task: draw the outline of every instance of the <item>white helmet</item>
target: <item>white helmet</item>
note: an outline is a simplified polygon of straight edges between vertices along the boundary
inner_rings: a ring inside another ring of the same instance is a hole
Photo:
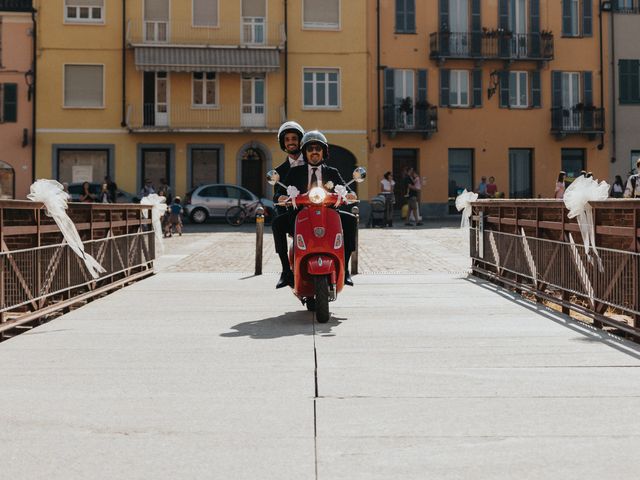
[[[298,135],[299,143],[306,132],[301,125],[294,121],[287,121],[281,125],[278,131],[277,135],[279,143],[281,149],[287,153],[288,153],[284,144],[284,137],[285,133],[290,132],[294,132]]]

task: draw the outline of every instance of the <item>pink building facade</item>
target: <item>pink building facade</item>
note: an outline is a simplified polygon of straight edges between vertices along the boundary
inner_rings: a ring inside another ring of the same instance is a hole
[[[34,27],[31,11],[31,1],[0,1],[0,199],[25,199],[32,181],[33,127],[33,40]]]

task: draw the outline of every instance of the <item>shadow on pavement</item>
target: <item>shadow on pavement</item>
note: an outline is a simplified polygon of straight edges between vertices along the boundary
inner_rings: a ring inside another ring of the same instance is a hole
[[[332,316],[328,323],[321,324],[314,321],[314,316],[311,312],[305,311],[297,311],[295,312],[288,312],[278,316],[252,321],[240,323],[229,328],[236,331],[221,334],[220,336],[228,338],[243,337],[249,337],[255,339],[270,339],[300,335],[311,335],[318,334],[326,336],[333,336],[332,328],[341,324],[344,318]]]

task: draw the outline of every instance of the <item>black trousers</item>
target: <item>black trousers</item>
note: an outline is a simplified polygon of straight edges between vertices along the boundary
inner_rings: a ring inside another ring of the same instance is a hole
[[[272,221],[272,230],[274,238],[275,250],[279,255],[288,254],[287,233],[293,235],[295,226],[295,220],[299,211],[290,210],[289,212],[278,216]],[[341,220],[344,238],[345,256],[345,260],[349,259],[355,248],[355,240],[357,225],[356,217],[352,214],[338,209]]]

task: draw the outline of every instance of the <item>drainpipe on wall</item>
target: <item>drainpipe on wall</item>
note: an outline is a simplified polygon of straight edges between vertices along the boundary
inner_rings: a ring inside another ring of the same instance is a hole
[[[611,90],[612,94],[611,99],[612,119],[611,138],[611,151],[612,149],[611,163],[615,163],[617,159],[617,152],[616,129],[617,129],[616,114],[617,95],[616,88],[616,64],[615,41],[615,15],[613,10],[610,15],[610,27],[611,49],[611,56],[610,60],[611,68]]]
[[[37,25],[36,16],[37,10],[32,7],[31,15],[32,19],[33,31],[32,58],[33,86],[31,99],[32,103],[32,140],[31,144],[32,152],[31,166],[32,172],[32,183],[34,183],[36,179],[36,102],[37,80],[37,63],[36,59],[37,51]]]
[[[284,48],[284,106],[285,120],[288,120],[288,4],[287,0],[284,0],[284,33],[285,37]]]
[[[602,5],[598,2],[599,17],[598,15],[599,22],[599,49],[600,71],[600,94],[601,106],[604,114],[604,84],[603,51],[603,37],[602,14]],[[597,146],[598,151],[604,149],[605,138],[604,131],[600,136],[600,142]],[[607,115],[603,115],[603,123],[604,121]]]
[[[121,127],[127,127],[126,118],[126,0],[122,0],[122,43],[121,62],[122,76],[121,80],[122,98],[122,112]]]
[[[381,111],[380,94],[381,86],[380,81],[381,69],[380,58],[381,56],[380,51],[381,47],[380,36],[380,0],[377,0],[376,5],[376,25],[377,49],[376,53],[377,57],[376,69],[377,85],[377,137],[376,148],[381,148]]]

